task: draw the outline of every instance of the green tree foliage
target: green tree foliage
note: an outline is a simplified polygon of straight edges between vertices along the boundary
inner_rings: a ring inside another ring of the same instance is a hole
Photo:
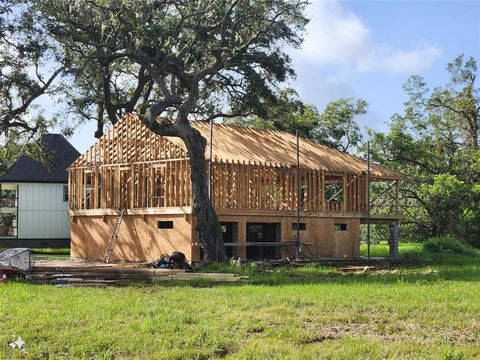
[[[79,124],[92,121],[96,122],[97,126],[94,136],[98,138],[103,136],[105,125],[114,124],[126,113],[135,111],[144,114],[156,91],[153,80],[144,67],[138,65],[124,59],[112,59],[110,52],[101,47],[92,49],[84,45],[81,38],[72,44],[72,38],[69,34],[68,38],[58,37],[60,42],[67,50],[62,62],[69,65],[70,73],[69,91],[64,93],[62,100],[69,112],[71,118],[69,122],[72,129]]]
[[[4,174],[14,162],[17,158],[18,154],[20,154],[21,150],[21,146],[14,142],[8,142],[0,146],[0,175]]]
[[[56,118],[48,119],[43,115],[43,109],[39,107],[37,102],[40,98],[57,94],[63,87],[59,77],[66,71],[64,67],[55,62],[55,50],[45,38],[45,33],[29,14],[29,4],[22,1],[10,1],[0,0],[0,174],[4,173],[21,155],[27,154],[40,160],[45,157],[39,142],[41,135],[47,132],[49,127],[56,122]]]
[[[284,131],[295,134],[298,129],[301,136],[309,139],[313,139],[313,131],[317,126],[319,115],[315,106],[303,103],[299,98],[297,93],[294,89],[286,88],[280,91],[278,97],[265,111],[261,116],[249,116],[237,117],[223,120],[226,123],[249,127]]]
[[[50,94],[60,90],[60,85],[54,83],[65,69],[61,67],[45,70],[45,64],[53,59],[55,55],[42,30],[29,15],[27,5],[20,1],[10,1],[0,0],[0,134],[7,134],[10,129],[17,135],[24,133],[32,135],[45,129],[48,123],[35,106],[35,101],[48,93]]]
[[[355,100],[351,99],[340,99],[329,103],[319,117],[317,125],[313,131],[313,137],[315,141],[322,143],[339,150],[343,152],[347,152],[353,148],[355,148],[363,141],[363,136],[355,119],[358,116],[366,114],[368,105],[366,101],[361,99]]]
[[[475,87],[476,73],[476,61],[472,58],[465,60],[462,54],[446,67],[451,81],[445,86],[429,90],[421,77],[413,76],[405,83],[404,88],[408,96],[404,115],[393,115],[389,133],[373,133],[372,150],[373,158],[385,165],[403,172],[408,178],[403,183],[401,190],[403,199],[406,205],[402,229],[408,237],[427,238],[432,236],[453,235],[480,246],[480,199],[479,195],[480,171],[479,161],[480,153],[478,141],[480,118],[479,114],[480,104],[479,89]]]

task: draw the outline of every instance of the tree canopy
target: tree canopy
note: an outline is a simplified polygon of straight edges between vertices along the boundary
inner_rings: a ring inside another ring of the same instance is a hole
[[[0,5],[0,129],[0,134],[6,134],[10,131],[14,131],[16,135],[23,133],[33,134],[44,131],[49,122],[36,110],[35,101],[46,94],[52,94],[61,88],[54,83],[65,69],[62,65],[52,69],[48,64],[55,56],[54,50],[45,39],[43,29],[35,23],[28,13],[29,7],[21,3],[1,0]]]

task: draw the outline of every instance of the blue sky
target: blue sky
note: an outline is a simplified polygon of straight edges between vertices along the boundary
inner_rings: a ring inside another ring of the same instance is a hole
[[[474,56],[480,63],[480,1],[313,1],[307,10],[311,21],[301,50],[289,50],[298,76],[289,85],[297,89],[302,99],[317,106],[321,111],[326,104],[341,97],[363,98],[369,103],[368,114],[359,119],[360,124],[377,130],[387,130],[386,124],[393,114],[402,112],[405,98],[401,85],[414,73],[423,76],[431,88],[443,85],[448,81],[445,65],[463,52],[466,56]],[[85,151],[94,141],[93,134],[96,124],[86,124],[80,128],[70,140],[79,151]]]

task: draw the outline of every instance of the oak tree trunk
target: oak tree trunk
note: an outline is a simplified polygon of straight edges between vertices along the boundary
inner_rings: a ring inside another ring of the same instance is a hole
[[[218,218],[209,198],[209,183],[207,178],[205,153],[206,145],[206,139],[201,135],[199,131],[191,127],[188,123],[181,123],[177,125],[179,136],[184,142],[186,146],[190,160],[192,192],[193,196],[193,209],[199,241],[203,248],[203,259],[208,262],[217,261],[226,261],[226,255],[220,224]]]

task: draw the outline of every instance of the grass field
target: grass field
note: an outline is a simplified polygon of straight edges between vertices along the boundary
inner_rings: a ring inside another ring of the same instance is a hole
[[[416,245],[405,245],[400,248],[400,253],[412,259],[431,258],[425,264],[407,265],[364,275],[341,275],[332,268],[312,266],[268,270],[249,265],[241,268],[209,267],[211,271],[236,271],[250,276],[251,282],[247,284],[176,283],[138,284],[126,287],[98,288],[62,288],[13,282],[0,287],[0,359],[207,359],[214,358],[237,359],[406,359],[480,359],[480,254],[468,257],[453,255],[432,258]],[[19,336],[26,342],[26,352],[9,349],[8,344]],[[383,254],[388,250],[383,244],[372,247],[372,254]]]

